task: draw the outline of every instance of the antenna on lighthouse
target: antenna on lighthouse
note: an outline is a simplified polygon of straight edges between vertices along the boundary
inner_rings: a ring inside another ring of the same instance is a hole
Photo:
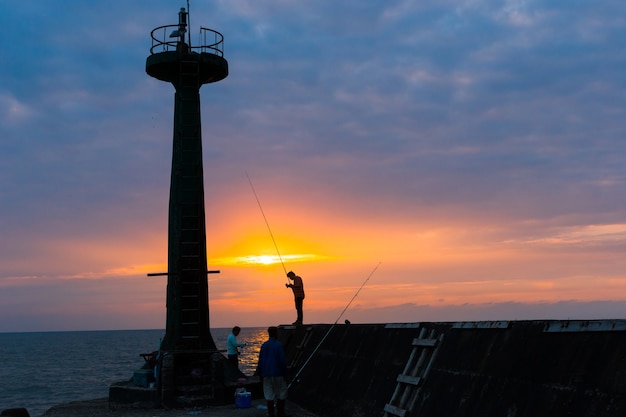
[[[190,29],[191,29],[190,22],[190,17],[189,12],[190,14],[190,9],[189,0],[186,1],[187,9],[187,24],[188,24]],[[188,43],[190,47],[192,46],[191,43],[191,30],[189,30],[188,33]]]
[[[179,15],[179,23],[178,28],[171,33],[169,37],[172,38],[180,38],[181,43],[185,41],[185,33],[187,33],[187,43],[191,48],[191,41],[190,18],[190,11],[189,0],[186,1],[187,6],[185,10],[185,8],[180,8]],[[189,30],[186,28],[189,27]]]
[[[184,42],[185,33],[187,32],[187,15],[188,13],[185,8],[181,8],[179,12],[179,20],[178,29],[175,30],[170,34],[169,38],[180,38],[181,42]],[[189,39],[189,45],[190,43],[190,37]]]

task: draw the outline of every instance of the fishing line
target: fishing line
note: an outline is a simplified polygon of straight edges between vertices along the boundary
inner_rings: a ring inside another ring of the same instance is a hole
[[[298,382],[298,378],[303,370],[315,354],[345,312],[349,307],[353,301],[358,295],[361,290],[366,284],[378,268],[382,262],[379,262],[376,266],[370,273],[351,299],[333,324],[329,329],[308,358],[307,359],[288,385],[287,388],[288,389],[292,386],[294,382]]]
[[[284,263],[275,240],[269,224],[262,207],[251,180],[250,177],[246,171],[246,173],[247,177],[253,193],[260,209],[274,245],[285,274],[287,273]]]

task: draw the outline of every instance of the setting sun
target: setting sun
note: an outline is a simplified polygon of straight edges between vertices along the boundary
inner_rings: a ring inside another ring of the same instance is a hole
[[[256,264],[262,264],[267,265],[274,264],[280,262],[280,260],[277,256],[273,256],[265,255],[256,256],[252,255],[254,256],[249,256],[244,258],[244,262]]]
[[[317,261],[328,258],[327,257],[314,254],[294,254],[292,255],[286,255],[282,256],[274,255],[249,255],[233,257],[228,257],[213,259],[210,262],[217,265],[268,265],[279,264],[287,262],[292,263],[311,261]]]

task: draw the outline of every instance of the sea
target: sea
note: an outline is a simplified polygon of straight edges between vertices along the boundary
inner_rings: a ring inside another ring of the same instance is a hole
[[[39,417],[47,410],[53,406],[70,402],[108,397],[108,391],[111,384],[132,379],[134,371],[143,367],[144,360],[139,354],[157,351],[165,330],[113,330],[109,331],[81,331],[0,333],[0,411],[11,408],[25,407],[32,417]],[[267,328],[244,328],[237,338],[238,342],[248,344],[240,351],[239,368],[246,375],[252,375],[256,367],[260,346],[267,338]],[[210,329],[216,345],[226,355],[226,340],[232,329],[228,328]]]

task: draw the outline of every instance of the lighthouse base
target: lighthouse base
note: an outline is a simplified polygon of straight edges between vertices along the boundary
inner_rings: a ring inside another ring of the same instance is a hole
[[[224,404],[224,365],[226,361],[223,355],[218,352],[202,351],[185,352],[167,352],[163,355],[160,372],[160,390],[162,405],[167,408],[179,408],[198,407]]]
[[[131,380],[118,382],[111,385],[109,391],[109,408],[114,409],[141,408],[167,408],[171,409],[198,408],[207,406],[222,405],[232,402],[235,382],[240,376],[237,372],[221,353],[214,351],[177,351],[173,352],[164,352],[157,365],[156,380],[147,384],[135,373]]]

